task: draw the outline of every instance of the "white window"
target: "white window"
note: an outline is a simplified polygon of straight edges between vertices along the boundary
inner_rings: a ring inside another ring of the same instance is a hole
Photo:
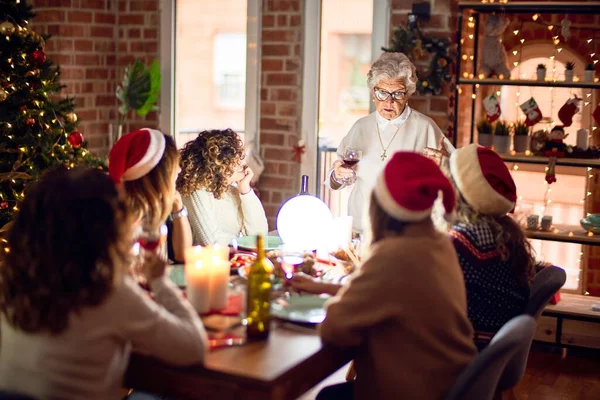
[[[161,95],[161,128],[174,134],[178,147],[182,146],[202,130],[230,128],[240,133],[246,142],[256,137],[258,123],[257,106],[259,65],[258,61],[258,40],[260,33],[260,0],[162,0],[161,21],[161,32],[172,32],[161,37],[161,55],[163,67],[163,89]]]

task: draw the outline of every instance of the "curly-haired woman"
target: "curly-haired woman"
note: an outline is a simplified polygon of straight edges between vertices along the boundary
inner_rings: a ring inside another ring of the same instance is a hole
[[[109,157],[109,174],[112,180],[124,189],[126,203],[131,212],[146,229],[156,231],[167,221],[169,229],[169,258],[180,261],[184,259],[184,249],[192,245],[192,235],[186,209],[183,205],[181,196],[175,189],[175,182],[179,168],[179,153],[172,138],[156,130],[146,128],[129,133],[118,140],[111,150]]]
[[[449,233],[457,252],[466,283],[469,317],[476,331],[493,333],[498,331],[508,320],[524,312],[529,296],[529,282],[535,272],[536,262],[531,246],[519,224],[508,214],[514,209],[517,198],[516,186],[508,169],[498,154],[487,148],[473,144],[456,150],[451,156],[449,162],[450,175],[458,192],[457,217]]]
[[[234,131],[228,129],[203,131],[194,140],[187,143],[181,151],[181,172],[178,176],[176,186],[183,198],[183,202],[188,210],[194,244],[206,245],[215,244],[227,245],[236,237],[261,233],[266,235],[268,228],[265,212],[260,201],[249,185],[254,173],[245,163],[245,153],[242,141]]]
[[[113,183],[105,174],[97,170],[77,169],[48,172],[28,193],[9,232],[7,247],[0,262],[0,318],[2,337],[0,352],[0,388],[18,392],[41,399],[116,399],[120,397],[120,390],[132,345],[169,363],[177,365],[202,364],[208,346],[205,330],[197,314],[178,289],[164,276],[165,262],[155,254],[148,254],[142,269],[154,294],[155,302],[125,273],[133,239],[131,218]]]

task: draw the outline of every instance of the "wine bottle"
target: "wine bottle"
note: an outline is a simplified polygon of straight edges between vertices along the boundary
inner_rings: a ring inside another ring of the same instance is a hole
[[[273,263],[265,256],[264,243],[264,236],[259,234],[257,237],[257,257],[255,261],[251,266],[248,276],[247,305],[247,336],[251,339],[265,339],[269,336],[270,328],[270,306],[272,282],[271,281],[271,276],[273,272]]]

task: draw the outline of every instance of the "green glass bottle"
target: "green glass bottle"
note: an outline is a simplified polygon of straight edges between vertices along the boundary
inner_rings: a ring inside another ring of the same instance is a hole
[[[260,233],[257,237],[257,257],[250,269],[248,276],[247,305],[247,335],[249,339],[265,339],[269,336],[270,328],[270,307],[272,283],[271,278],[273,271],[273,263],[265,256],[264,243],[264,238]]]

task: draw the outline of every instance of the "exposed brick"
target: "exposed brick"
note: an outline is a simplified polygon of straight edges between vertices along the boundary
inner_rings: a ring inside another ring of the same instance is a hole
[[[119,15],[118,22],[119,25],[143,25],[144,23],[144,14],[129,14],[127,15]]]
[[[91,23],[92,21],[92,14],[91,12],[83,11],[69,11],[68,16],[68,21],[70,22],[87,23]]]
[[[296,104],[292,104],[280,103],[276,106],[278,116],[290,116],[294,117],[298,115],[298,108]]]
[[[158,30],[153,28],[149,29],[144,29],[144,38],[147,39],[157,39],[158,37]]]
[[[296,32],[291,30],[264,30],[262,33],[262,38],[263,42],[287,42],[291,41],[296,40]]]
[[[289,73],[271,73],[267,75],[267,84],[275,86],[283,86],[296,85],[299,77],[295,74]]]
[[[114,37],[115,32],[113,27],[101,26],[91,26],[90,29],[90,35],[93,37],[103,37],[110,38]]]
[[[261,178],[261,186],[266,188],[285,189],[291,189],[294,185],[290,179],[286,177],[277,177],[265,176]],[[281,154],[288,157],[286,158],[291,158],[291,154]],[[284,152],[279,152],[282,153]]]
[[[74,42],[74,47],[75,51],[80,52],[85,52],[92,51],[94,48],[94,41],[85,39],[75,39]]]
[[[275,116],[275,111],[276,107],[274,103],[262,103],[261,106],[261,115],[271,116]]]
[[[285,135],[281,134],[269,133],[263,133],[261,136],[261,144],[265,145],[269,145],[282,146],[285,144]]]
[[[261,64],[261,70],[264,71],[282,71],[283,69],[283,60],[279,59],[262,59]]]
[[[272,15],[263,15],[262,18],[262,26],[263,28],[267,28],[274,27],[275,25],[275,17]]]
[[[439,97],[432,97],[429,102],[429,108],[431,111],[438,112],[444,112],[444,113],[448,112],[448,105],[449,103],[447,98]]]
[[[289,25],[292,27],[295,27],[301,25],[302,21],[302,19],[300,15],[291,15],[290,17],[290,21]]]
[[[85,78],[88,79],[108,79],[109,75],[107,69],[103,68],[90,68],[85,71]]]
[[[289,45],[281,44],[262,44],[262,54],[264,57],[275,56],[288,56],[290,51]],[[264,30],[263,33],[264,35]]]
[[[97,66],[101,64],[101,56],[97,54],[76,54],[75,57],[75,64],[85,66]]]
[[[285,71],[294,72],[300,71],[301,67],[301,66],[298,60],[286,60],[285,63]]]
[[[132,29],[128,29],[128,38],[140,38],[141,36],[141,30],[138,28],[130,28]]]
[[[85,9],[86,8],[102,10],[106,10],[108,9],[108,5],[107,1],[110,1],[108,0],[80,0],[81,2],[81,8]],[[110,0],[113,1],[115,0]]]
[[[116,16],[112,13],[96,12],[94,14],[94,21],[95,23],[104,24],[115,24],[116,20]]]
[[[267,10],[270,11],[298,11],[300,5],[298,1],[280,0],[269,0],[267,4]]]
[[[286,15],[278,15],[277,18],[277,26],[281,27],[285,27],[288,26],[288,16]]]
[[[155,0],[137,0],[133,1],[130,1],[130,11],[157,11],[159,2]]]
[[[61,10],[57,9],[47,9],[39,12],[38,17],[36,17],[36,22],[64,22],[65,18],[65,12]]]
[[[287,88],[274,88],[270,90],[270,100],[279,101],[297,101],[298,97],[297,91]]]

